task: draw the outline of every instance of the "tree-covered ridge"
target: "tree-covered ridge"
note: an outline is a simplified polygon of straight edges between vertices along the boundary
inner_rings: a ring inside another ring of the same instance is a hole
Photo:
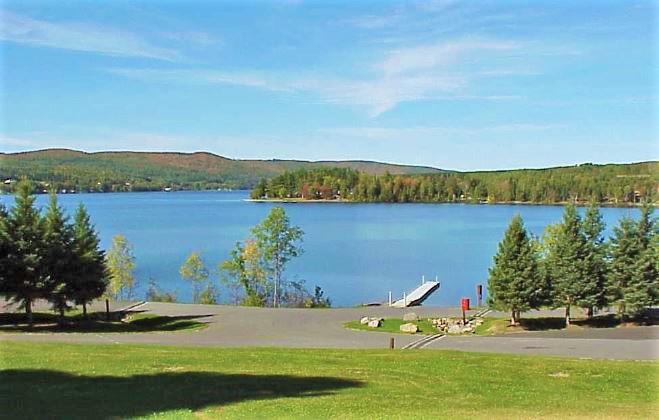
[[[39,151],[7,154],[0,153],[0,179],[4,181],[9,179],[18,180],[24,177],[31,179],[43,190],[91,191],[96,192],[125,191],[155,191],[170,188],[174,190],[184,189],[193,190],[227,188],[237,189],[251,188],[262,178],[272,178],[285,172],[303,168],[334,167],[346,167],[372,174],[383,174],[387,172],[399,174],[433,172],[440,170],[433,168],[388,164],[364,161],[325,161],[315,162],[284,160],[234,160],[208,153],[105,152],[91,153],[62,149],[51,149]],[[11,184],[0,184],[0,190],[11,191]]]
[[[659,162],[642,162],[644,163],[599,165],[587,164],[569,167],[482,172],[448,172],[432,174],[406,175],[371,175],[344,168],[327,168],[288,172],[267,181],[263,180],[252,189],[252,198],[286,199],[345,200],[359,202],[491,202],[553,203],[576,202],[595,202],[621,205],[645,200],[656,201],[659,190]]]

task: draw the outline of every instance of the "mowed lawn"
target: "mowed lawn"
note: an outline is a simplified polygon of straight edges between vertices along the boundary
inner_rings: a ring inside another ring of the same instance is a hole
[[[658,415],[659,363],[653,362],[604,361],[467,353],[450,351],[249,349],[226,349],[120,345],[44,344],[0,341],[0,418],[118,418],[148,416],[168,418],[265,417],[412,418],[524,418],[539,417],[568,418],[649,418]]]

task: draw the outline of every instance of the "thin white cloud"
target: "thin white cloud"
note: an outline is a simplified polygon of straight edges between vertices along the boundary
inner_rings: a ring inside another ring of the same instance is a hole
[[[488,69],[485,63],[475,71],[457,71],[462,62],[476,55],[496,54],[520,48],[518,44],[506,41],[461,40],[450,42],[419,46],[391,51],[381,60],[372,65],[369,77],[348,79],[324,74],[305,75],[279,74],[268,72],[232,72],[203,69],[174,69],[170,70],[150,69],[110,68],[109,72],[125,77],[151,82],[221,84],[236,85],[273,91],[309,93],[318,96],[321,102],[349,106],[366,107],[370,116],[375,117],[394,108],[401,103],[422,100],[497,100],[520,99],[514,95],[470,95],[464,92],[476,77],[483,76]],[[487,76],[512,76],[518,73],[497,67],[496,72],[492,72]]]
[[[284,90],[289,90],[282,87],[260,75],[252,73],[240,72],[228,72],[211,70],[195,69],[174,69],[170,70],[150,69],[114,68],[107,68],[108,72],[128,78],[152,82],[206,84],[222,84],[235,85],[258,88],[277,91]]]
[[[172,49],[159,47],[152,44],[136,34],[109,27],[76,22],[51,22],[34,19],[4,10],[0,12],[0,19],[3,23],[0,29],[0,40],[38,47],[46,47],[78,51],[91,52],[114,56],[141,57],[169,61],[178,61],[181,57],[179,52]]]
[[[402,74],[411,72],[446,68],[467,56],[475,53],[504,52],[520,48],[518,43],[506,41],[478,40],[471,40],[467,39],[450,42],[443,42],[398,49],[389,52],[386,58],[376,65],[378,69],[388,75]]]

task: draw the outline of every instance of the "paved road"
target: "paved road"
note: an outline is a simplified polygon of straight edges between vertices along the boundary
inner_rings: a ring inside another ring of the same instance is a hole
[[[199,320],[209,324],[208,328],[193,332],[123,333],[98,334],[78,333],[27,334],[1,333],[0,340],[15,340],[102,343],[161,344],[165,345],[192,346],[243,347],[250,346],[313,348],[387,348],[390,337],[395,336],[397,349],[418,339],[418,336],[347,330],[341,324],[365,316],[400,317],[411,310],[382,307],[323,309],[279,309],[205,305],[146,303],[135,310],[170,316],[192,315],[199,316]],[[534,332],[513,334],[502,337],[444,337],[429,344],[426,348],[438,348],[474,351],[599,358],[644,360],[659,359],[659,327],[632,327],[612,329],[586,329],[575,332],[567,331]],[[459,309],[452,308],[418,307],[412,310],[421,317],[459,316]]]

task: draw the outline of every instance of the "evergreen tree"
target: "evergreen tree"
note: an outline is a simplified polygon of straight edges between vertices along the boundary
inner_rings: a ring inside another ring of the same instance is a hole
[[[39,212],[34,206],[35,197],[32,193],[32,184],[28,181],[21,181],[18,186],[15,197],[15,204],[10,213],[6,223],[6,233],[8,241],[12,246],[12,250],[7,259],[7,269],[10,275],[5,280],[5,292],[12,301],[19,303],[23,306],[27,315],[29,325],[33,325],[32,305],[35,299],[45,296],[47,291],[47,282],[44,276],[42,261],[43,249],[43,224]]]
[[[502,240],[499,244],[497,253],[494,257],[494,265],[490,268],[488,282],[489,305],[496,309],[511,312],[511,324],[516,325],[519,320],[521,312],[540,306],[545,292],[541,276],[538,270],[538,265],[536,249],[532,243],[523,224],[521,216],[516,215],[512,220]]]
[[[586,241],[581,229],[581,220],[574,205],[567,205],[565,209],[562,221],[558,230],[556,239],[550,248],[547,258],[547,265],[548,273],[552,285],[553,301],[555,305],[565,307],[565,315],[566,325],[570,324],[571,316],[570,311],[572,306],[583,304],[583,300],[592,287],[584,281],[583,262]]]
[[[639,314],[644,310],[652,306],[658,302],[657,295],[659,292],[659,271],[657,268],[659,252],[658,245],[658,227],[656,219],[653,216],[653,208],[646,203],[641,209],[641,215],[637,223],[636,237],[639,255],[633,267],[633,283],[637,297],[631,307],[633,310],[634,314]]]
[[[637,238],[637,227],[635,222],[630,218],[626,216],[619,220],[618,226],[614,227],[613,234],[610,245],[610,267],[607,285],[607,296],[610,302],[617,306],[618,313],[624,319],[629,314],[635,312],[635,303],[639,297],[643,298],[643,291],[639,294],[635,283],[634,268],[639,258],[639,250]]]
[[[69,309],[68,302],[68,288],[74,276],[73,272],[76,263],[72,249],[73,234],[72,229],[58,204],[56,194],[51,192],[48,208],[44,218],[43,269],[45,270],[47,299],[52,303],[54,309],[59,312],[61,322],[63,321],[65,311]]]
[[[84,205],[80,204],[77,209],[74,218],[72,248],[75,258],[74,275],[69,284],[69,294],[76,304],[82,305],[84,318],[87,316],[87,306],[91,301],[100,297],[104,294],[108,286],[108,272],[105,261],[105,253],[100,248],[100,241],[98,235],[94,229]]]
[[[4,206],[0,203],[0,295],[5,295],[7,292],[7,284],[9,277],[9,257],[12,252],[8,234],[8,214]]]
[[[607,269],[606,262],[606,249],[603,236],[603,232],[605,227],[602,217],[597,206],[593,204],[587,208],[582,224],[583,232],[585,239],[584,245],[583,260],[582,296],[577,303],[587,310],[588,317],[592,316],[594,308],[601,308],[607,305],[605,293]]]
[[[619,315],[624,319],[628,316],[637,316],[642,314],[645,310],[658,302],[657,296],[659,285],[659,241],[657,231],[657,222],[652,216],[653,208],[647,204],[641,208],[641,216],[637,222],[628,217],[621,219],[619,225],[614,228],[614,235],[611,241],[611,267],[608,280],[608,295],[612,302],[617,306]]]

